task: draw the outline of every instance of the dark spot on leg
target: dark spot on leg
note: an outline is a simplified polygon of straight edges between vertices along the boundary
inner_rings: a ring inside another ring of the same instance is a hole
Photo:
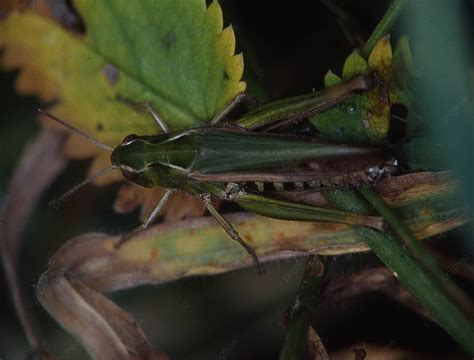
[[[176,43],[177,39],[175,33],[172,31],[168,31],[164,37],[162,41],[163,46],[168,50],[170,50],[172,46]]]
[[[230,78],[229,74],[225,71],[223,71],[223,76],[224,80],[230,80]]]
[[[104,128],[102,123],[98,123],[96,129],[97,127],[97,131],[103,131]]]
[[[119,72],[117,68],[111,64],[107,64],[102,71],[104,75],[108,81],[111,86],[115,85],[118,80],[118,78]]]

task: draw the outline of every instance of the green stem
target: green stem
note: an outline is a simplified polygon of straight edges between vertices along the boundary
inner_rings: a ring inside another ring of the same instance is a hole
[[[474,304],[458,286],[451,280],[449,276],[440,266],[435,258],[428,252],[423,244],[416,239],[406,224],[401,221],[399,215],[385,203],[372,188],[367,187],[363,187],[359,189],[360,194],[368,201],[387,222],[392,230],[397,234],[402,243],[415,260],[431,274],[434,280],[438,281],[440,287],[444,288],[445,293],[451,295],[454,301],[457,302],[467,316],[471,315],[474,308]]]
[[[319,292],[325,269],[325,266],[317,256],[311,255],[308,259],[294,306],[291,312],[291,316],[286,339],[279,358],[281,360],[295,360],[302,359],[308,342],[308,332],[312,317],[313,311],[318,301],[317,295]]]
[[[381,20],[376,27],[367,41],[362,51],[363,57],[367,58],[371,52],[378,41],[389,32],[392,27],[399,17],[401,13],[407,4],[409,0],[393,0],[389,8]]]
[[[474,326],[472,314],[473,307],[470,300],[440,267],[436,261],[416,239],[406,225],[402,223],[396,212],[386,205],[376,192],[369,188],[363,187],[358,191],[385,219],[399,239],[387,233],[383,234],[367,228],[358,226],[354,228],[372,250],[395,274],[403,286],[413,294],[424,306],[431,315],[461,346],[468,353],[472,356],[474,355]],[[382,19],[378,24],[363,48],[363,56],[368,57],[375,45],[393,26],[409,0],[394,0]],[[332,191],[325,194],[328,199],[340,209],[358,212],[362,214],[370,214],[371,210],[363,199],[354,191]]]
[[[474,325],[471,316],[465,313],[459,303],[455,300],[452,292],[446,289],[457,288],[445,273],[440,277],[442,271],[434,268],[430,260],[419,262],[420,258],[426,256],[426,250],[421,250],[416,246],[406,246],[407,236],[404,229],[399,227],[396,215],[387,211],[387,207],[384,203],[383,213],[388,216],[388,221],[395,226],[395,231],[403,236],[403,242],[388,233],[382,233],[365,227],[355,226],[356,231],[378,257],[392,270],[403,286],[415,296],[424,306],[431,315],[460,345],[470,356],[474,356]],[[325,195],[329,201],[339,208],[348,211],[353,211],[365,214],[370,214],[371,210],[365,201],[354,191],[338,191],[326,191]],[[373,201],[375,197],[365,190],[361,190]],[[373,202],[378,207],[382,205],[378,200]]]

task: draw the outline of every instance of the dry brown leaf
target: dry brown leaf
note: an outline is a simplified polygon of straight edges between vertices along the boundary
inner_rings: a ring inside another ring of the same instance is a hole
[[[153,350],[146,336],[133,319],[109,300],[83,284],[81,280],[72,275],[64,274],[64,276],[56,277],[48,282],[50,292],[40,293],[40,299],[47,310],[51,307],[69,321],[61,323],[67,330],[82,340],[82,344],[95,359],[128,359],[133,356],[142,359],[141,354],[146,354]]]
[[[62,246],[51,260],[49,269],[41,278],[37,287],[37,295],[41,304],[61,325],[81,342],[93,358],[104,359],[113,354],[115,358],[124,358],[132,353],[138,353],[151,345],[145,342],[146,338],[137,324],[101,294],[144,284],[154,284],[197,274],[214,274],[250,265],[247,253],[237,244],[232,242],[211,217],[184,220],[173,224],[162,224],[154,226],[116,250],[113,243],[119,238],[100,234],[89,234],[72,239]],[[247,214],[236,214],[228,217],[230,221],[239,226],[242,236],[256,247],[263,261],[292,257],[296,253],[314,251],[318,248],[323,252],[349,251],[350,245],[345,244],[338,250],[336,244],[331,245],[326,242],[335,229],[327,224],[308,223],[302,224],[255,217]],[[353,245],[353,250],[357,251],[364,248],[357,240]],[[266,232],[260,229],[259,234],[253,234],[254,230],[265,225]],[[266,239],[271,241],[265,245],[260,243]],[[131,349],[131,353],[124,351],[127,347]]]
[[[166,208],[166,213],[163,220],[172,222],[186,218],[198,217],[203,215],[206,210],[204,205],[201,199],[195,197],[184,192],[177,192],[170,200]],[[156,203],[153,205],[156,206]]]
[[[33,11],[45,17],[55,20],[65,27],[66,29],[73,30],[77,29],[80,21],[70,8],[70,5],[67,0],[0,0],[0,11],[1,11],[7,14],[13,11]]]
[[[154,188],[145,188],[132,183],[125,183],[120,187],[115,201],[113,207],[116,212],[121,213],[127,213],[133,211],[141,205],[140,220],[144,221],[157,205],[164,193],[164,189],[158,187]],[[201,200],[184,192],[179,191],[172,194],[163,211],[164,221],[169,222],[177,221],[182,219],[202,216],[205,212],[205,206]]]
[[[307,352],[310,359],[327,360],[331,360],[330,356],[329,356],[325,347],[321,339],[317,333],[311,325],[308,331],[308,337]]]
[[[366,343],[354,345],[344,350],[332,352],[330,354],[332,360],[402,360],[424,360],[443,359],[443,357],[435,353],[417,351],[403,347],[394,339],[383,345]],[[462,360],[467,358],[461,355],[451,354],[448,355],[450,360]],[[365,351],[365,356],[357,357],[357,354],[364,353]]]
[[[173,223],[163,223],[151,227],[117,249],[113,245],[118,238],[102,234],[87,234],[70,240],[60,248],[51,261],[49,269],[40,279],[37,289],[39,300],[52,316],[67,330],[73,333],[94,358],[102,358],[104,349],[91,334],[83,334],[89,327],[77,319],[85,310],[93,319],[98,338],[108,341],[107,346],[116,346],[119,352],[125,344],[133,343],[133,352],[144,351],[136,344],[144,344],[145,337],[137,325],[129,322],[129,317],[100,294],[144,284],[157,284],[188,276],[217,274],[252,264],[247,254],[237,243],[233,242],[212,218],[202,217]],[[313,253],[328,255],[367,251],[367,247],[351,227],[340,224],[283,221],[244,214],[232,214],[227,217],[236,227],[243,239],[256,249],[262,262]],[[456,187],[446,173],[421,173],[383,180],[383,190],[387,200],[392,199],[392,207],[397,208],[399,202],[413,211],[404,219],[419,239],[442,232],[465,223],[466,218],[460,215],[463,208],[441,209],[448,212],[437,225],[432,222],[440,213],[439,203],[444,204],[442,194],[456,192]],[[401,288],[392,286],[393,276],[384,270],[384,274],[376,273],[357,276],[349,280],[367,291],[374,289],[388,291],[390,295],[419,312],[418,308]],[[355,295],[349,288],[335,286],[331,291],[333,298]],[[122,328],[118,319],[128,325]]]
[[[13,174],[8,190],[8,194],[2,209],[0,218],[6,222],[1,227],[0,241],[4,266],[14,305],[30,344],[34,351],[40,351],[40,338],[35,321],[23,298],[21,284],[18,277],[18,271],[19,257],[25,225],[41,194],[65,167],[67,160],[63,154],[62,149],[66,135],[43,128],[31,144],[26,147],[19,163]]]
[[[144,193],[138,185],[129,182],[120,186],[115,200],[113,205],[113,209],[120,214],[125,214],[131,212],[137,208],[142,204],[145,197]],[[159,191],[161,196],[164,192],[160,189],[151,189],[149,190]],[[153,196],[151,193],[147,196],[151,197]]]
[[[0,0],[0,10],[7,13],[16,10],[22,11],[27,9],[35,11],[44,16],[48,17],[52,17],[52,12],[50,6],[51,1],[45,0]]]
[[[135,320],[100,293],[111,291],[125,284],[139,284],[143,279],[142,274],[146,273],[146,266],[139,266],[135,263],[120,259],[103,247],[103,240],[108,237],[97,235],[86,235],[77,238],[63,246],[59,252],[51,259],[50,270],[41,277],[37,288],[38,298],[43,305],[64,328],[76,336],[94,359],[154,359],[164,355],[156,352]]]
[[[356,297],[368,292],[382,292],[389,297],[405,305],[413,311],[426,318],[431,320],[430,315],[421,305],[408,291],[404,289],[390,270],[384,267],[380,267],[365,270],[342,277],[332,278],[325,287],[321,300],[322,307],[329,306],[334,304],[347,302],[352,298]]]

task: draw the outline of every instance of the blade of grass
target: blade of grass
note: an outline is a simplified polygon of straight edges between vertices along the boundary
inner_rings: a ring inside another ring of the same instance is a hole
[[[363,48],[362,53],[366,59],[372,51],[375,45],[380,39],[388,33],[398,19],[401,13],[404,9],[407,4],[408,4],[408,0],[394,0],[391,4],[389,8],[384,15],[380,22],[379,22],[369,38]]]
[[[453,282],[448,286],[441,286],[442,282],[451,282],[446,273],[440,278],[441,270],[429,271],[420,263],[418,258],[422,256],[424,250],[417,249],[415,253],[396,237],[388,233],[384,234],[365,227],[354,226],[354,228],[359,235],[363,237],[366,243],[385,265],[393,271],[395,275],[407,290],[411,292],[424,306],[431,315],[458,343],[470,356],[474,356],[474,325],[472,321],[472,315],[465,313],[460,305],[453,298],[453,294],[446,289],[457,287]],[[331,191],[324,194],[336,207],[349,211],[353,211],[365,214],[370,214],[371,209],[361,196],[354,191]]]
[[[427,272],[432,274],[434,280],[439,282],[439,286],[443,288],[447,295],[452,296],[453,300],[461,307],[466,315],[472,317],[472,313],[474,305],[469,297],[450,279],[449,274],[445,273],[437,261],[425,247],[425,246],[416,239],[406,224],[403,223],[397,213],[386,204],[378,195],[374,190],[368,187],[363,187],[359,189],[360,194],[368,201],[385,220],[389,224],[391,228],[398,236],[402,243],[410,253],[414,259],[418,261],[420,265],[424,267]]]
[[[372,190],[364,187],[358,191],[385,219],[399,238],[389,233],[383,234],[364,227],[356,226],[354,228],[358,234],[362,236],[369,247],[393,272],[406,289],[410,291],[425,307],[432,316],[461,346],[470,356],[474,355],[474,330],[471,301],[443,271],[436,261],[414,237],[409,229],[400,220],[397,214],[387,206],[383,200]],[[364,46],[362,53],[367,58],[376,44],[393,27],[409,0],[394,0]],[[325,197],[339,209],[357,212],[364,214],[370,214],[371,210],[365,200],[355,191],[325,191]]]
[[[295,303],[291,311],[287,335],[279,359],[282,360],[293,360],[302,359],[308,342],[308,334],[312,317],[313,311],[318,301],[318,296],[325,270],[325,266],[318,256],[312,255],[308,257],[306,266]]]

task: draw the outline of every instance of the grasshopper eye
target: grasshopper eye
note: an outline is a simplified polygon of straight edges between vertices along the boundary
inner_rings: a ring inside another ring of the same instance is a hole
[[[125,137],[122,142],[122,145],[128,145],[139,138],[138,137],[136,134],[130,134]]]

